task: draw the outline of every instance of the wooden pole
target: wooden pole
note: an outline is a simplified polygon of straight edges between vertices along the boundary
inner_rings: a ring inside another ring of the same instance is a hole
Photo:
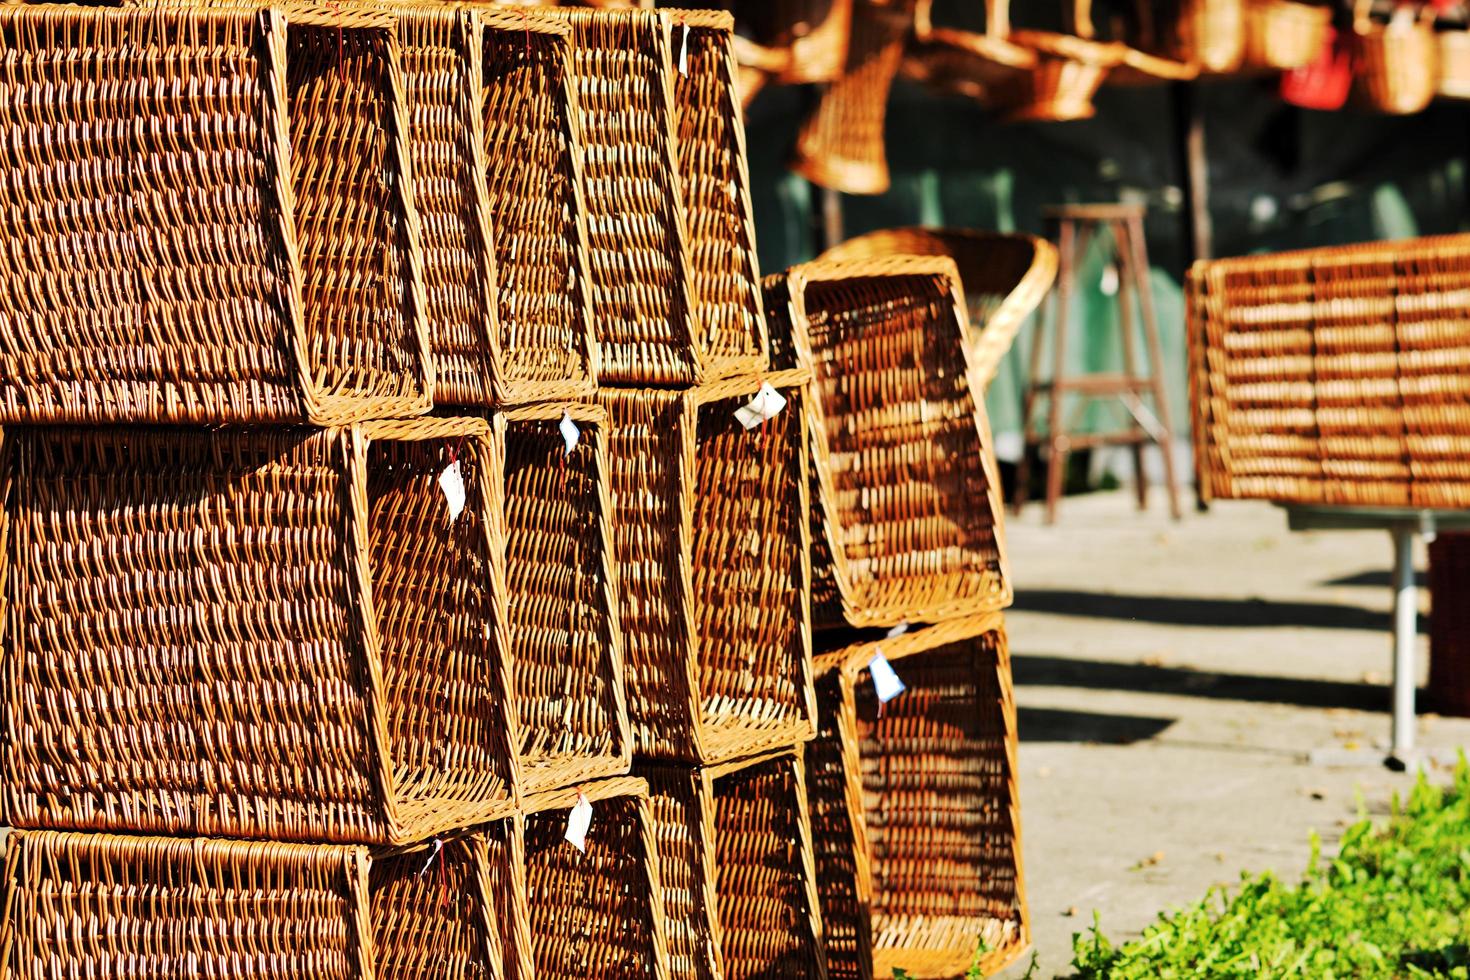
[[[1213,232],[1208,203],[1208,163],[1204,122],[1192,83],[1178,82],[1171,87],[1171,100],[1174,110],[1177,168],[1182,186],[1186,269],[1198,260],[1213,258]],[[1202,492],[1197,446],[1194,462],[1195,507],[1198,512],[1208,512],[1209,505]]]

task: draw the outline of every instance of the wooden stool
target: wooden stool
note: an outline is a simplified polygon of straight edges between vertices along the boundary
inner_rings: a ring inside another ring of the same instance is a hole
[[[1172,517],[1180,519],[1180,505],[1172,451],[1172,430],[1162,374],[1162,356],[1152,296],[1147,279],[1149,269],[1143,231],[1144,205],[1138,204],[1059,205],[1043,210],[1050,231],[1054,228],[1060,262],[1051,317],[1054,369],[1049,381],[1039,379],[1046,330],[1044,322],[1032,345],[1029,376],[1023,403],[1024,450],[1017,474],[1013,507],[1018,514],[1028,497],[1031,448],[1045,445],[1048,449],[1046,523],[1055,522],[1068,455],[1074,449],[1126,444],[1132,448],[1139,508],[1146,507],[1147,485],[1142,449],[1151,441],[1161,448]],[[1117,301],[1124,362],[1124,373],[1069,376],[1066,367],[1066,326],[1079,263],[1091,235],[1110,230],[1119,277]],[[1068,394],[1081,395],[1082,406],[1099,399],[1118,397],[1129,411],[1129,427],[1118,432],[1073,434],[1062,411]],[[1148,359],[1148,372],[1139,372],[1133,312],[1135,292]],[[1050,398],[1046,438],[1036,432],[1037,401],[1042,396]],[[1143,402],[1146,395],[1154,401],[1152,410]]]

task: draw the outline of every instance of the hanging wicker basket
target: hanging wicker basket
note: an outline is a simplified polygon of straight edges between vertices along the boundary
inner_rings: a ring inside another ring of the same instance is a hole
[[[1038,59],[1037,67],[1028,75],[1025,91],[1018,104],[1005,115],[1008,121],[1066,121],[1090,118],[1096,113],[1092,100],[1110,71],[1123,63],[1127,48],[1122,44],[1094,41],[1088,0],[1077,0],[1071,11],[1073,34],[1031,30],[1012,31],[1011,40],[1036,52]]]
[[[1440,45],[1434,31],[1434,7],[1425,3],[1417,13],[1406,7],[1397,8],[1388,24],[1377,23],[1370,18],[1371,0],[1356,0],[1354,30],[1356,38],[1356,54],[1353,93],[1356,102],[1366,108],[1387,114],[1404,115],[1420,112],[1432,101],[1440,82],[1439,67]]]
[[[1174,11],[1172,34],[1164,39],[1165,52],[1181,61],[1197,65],[1202,74],[1226,74],[1238,69],[1245,55],[1246,33],[1244,0],[1178,0]]]
[[[1440,97],[1470,101],[1470,30],[1447,30],[1437,33],[1438,53],[1438,80],[1437,93]]]
[[[1286,0],[1247,0],[1245,66],[1254,68],[1283,71],[1302,67],[1311,63],[1320,54],[1331,20],[1331,8]]]

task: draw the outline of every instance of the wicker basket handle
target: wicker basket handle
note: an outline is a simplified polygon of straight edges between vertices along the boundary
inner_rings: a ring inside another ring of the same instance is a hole
[[[1073,0],[1071,15],[1073,32],[1076,36],[1090,40],[1094,39],[1096,35],[1095,25],[1092,16],[1092,0]]]
[[[1374,26],[1371,16],[1374,0],[1354,0],[1354,16],[1353,25],[1355,33],[1362,35],[1369,33]],[[1433,3],[1420,3],[1418,19],[1420,24],[1432,27],[1437,15]],[[1397,17],[1397,6],[1394,13],[1390,15],[1390,22]]]

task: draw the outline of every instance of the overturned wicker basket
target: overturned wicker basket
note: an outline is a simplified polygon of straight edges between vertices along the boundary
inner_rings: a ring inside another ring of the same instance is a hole
[[[768,316],[773,334],[792,331],[812,353],[815,367],[810,406],[813,476],[813,615],[817,625],[891,626],[908,621],[931,621],[1004,607],[1012,599],[1003,542],[1001,491],[988,426],[968,356],[969,332],[956,267],[950,258],[900,256],[847,262],[819,262],[789,270],[786,291],[772,290]]]

